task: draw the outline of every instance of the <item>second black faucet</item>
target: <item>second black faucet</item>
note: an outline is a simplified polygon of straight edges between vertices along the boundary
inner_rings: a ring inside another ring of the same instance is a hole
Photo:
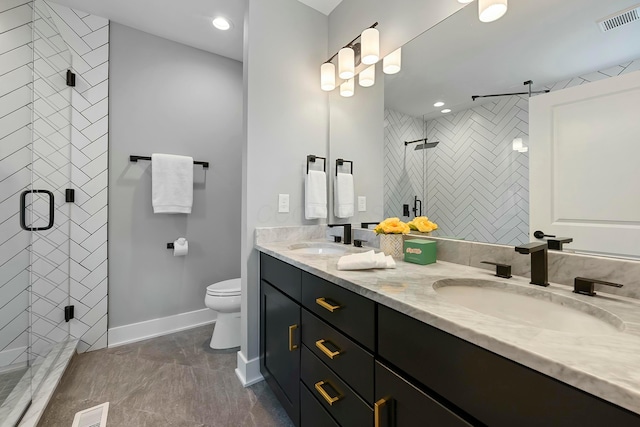
[[[351,244],[352,227],[351,224],[328,224],[328,227],[332,228],[335,227],[343,227],[343,235],[342,239],[344,244],[349,245]]]

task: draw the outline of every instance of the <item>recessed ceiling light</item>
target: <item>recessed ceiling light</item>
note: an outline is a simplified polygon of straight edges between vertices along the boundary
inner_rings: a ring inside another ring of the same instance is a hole
[[[444,109],[440,112],[445,114],[448,113],[449,113],[453,110],[449,109]]]
[[[434,106],[435,107],[441,107],[445,105],[445,103],[441,101],[439,101],[435,103]]]
[[[216,17],[212,22],[213,26],[218,29],[221,30],[225,31],[231,28],[231,24],[230,21],[223,17]]]

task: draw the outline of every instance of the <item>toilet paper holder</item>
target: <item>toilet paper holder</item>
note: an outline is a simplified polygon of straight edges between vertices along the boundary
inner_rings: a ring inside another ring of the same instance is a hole
[[[171,243],[167,243],[167,249],[174,249],[174,244],[172,241]]]

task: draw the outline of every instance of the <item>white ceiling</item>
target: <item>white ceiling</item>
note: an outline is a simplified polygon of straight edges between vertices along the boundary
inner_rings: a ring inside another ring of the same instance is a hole
[[[309,6],[328,16],[343,0],[299,0],[300,2]]]
[[[487,25],[478,20],[477,3],[472,3],[403,47],[403,69],[399,74],[385,77],[385,106],[412,116],[425,115],[429,118],[441,116],[440,109],[449,108],[456,112],[488,101],[471,101],[471,95],[527,91],[522,82],[530,79],[534,80],[534,90],[543,86],[611,67],[640,58],[640,21],[605,33],[601,32],[596,22],[609,15],[637,4],[639,0],[545,0],[527,1],[509,1],[509,10],[503,18]],[[447,102],[445,107],[434,108],[433,104],[440,100]]]
[[[55,0],[55,2],[82,11],[103,17],[124,25],[158,36],[200,49],[237,60],[242,62],[243,50],[243,31],[245,2],[240,0],[84,0]],[[215,16],[223,16],[232,22],[232,28],[226,31],[221,31],[214,28],[211,22]]]

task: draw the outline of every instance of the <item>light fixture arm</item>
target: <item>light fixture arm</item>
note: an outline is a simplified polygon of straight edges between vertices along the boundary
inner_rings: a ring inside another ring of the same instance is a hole
[[[479,95],[472,96],[472,100],[474,101],[479,98],[500,97],[505,96],[528,95],[530,98],[534,94],[539,94],[548,93],[551,91],[549,90],[532,91],[533,80],[529,80],[523,83],[525,84],[523,85],[528,86],[528,91],[526,92],[507,93],[501,94]]]
[[[346,48],[353,47],[354,43],[361,37],[361,34],[360,34],[344,46],[341,48]],[[330,62],[338,55],[339,51],[338,51],[326,61],[325,60],[325,64]],[[377,28],[376,27],[378,26],[378,22],[375,22],[375,23],[365,29]]]

